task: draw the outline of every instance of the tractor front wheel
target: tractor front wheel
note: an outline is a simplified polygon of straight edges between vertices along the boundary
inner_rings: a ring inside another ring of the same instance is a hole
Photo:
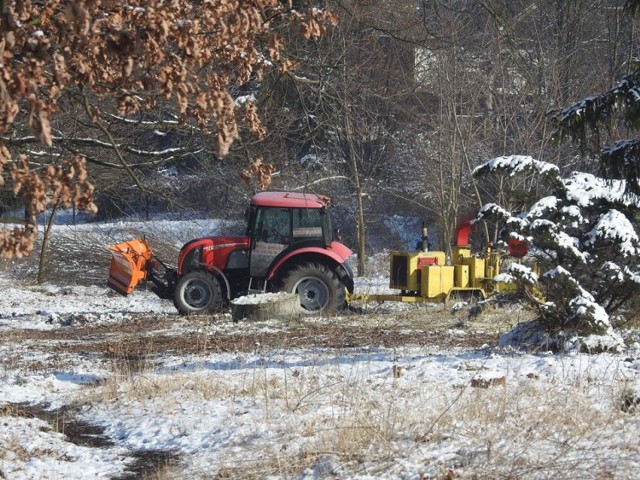
[[[284,291],[297,294],[300,299],[300,306],[303,313],[309,315],[321,313],[332,313],[345,304],[345,287],[334,272],[324,265],[316,263],[304,263],[292,270],[283,278],[282,287]]]
[[[179,279],[176,285],[174,297],[174,304],[181,315],[186,315],[193,314],[210,313],[220,308],[222,300],[222,293],[218,279],[210,273],[202,271],[193,271],[186,274]]]

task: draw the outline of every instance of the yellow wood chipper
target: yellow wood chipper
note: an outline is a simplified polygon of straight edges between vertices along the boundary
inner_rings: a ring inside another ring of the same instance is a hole
[[[376,294],[356,293],[350,296],[348,300],[415,302],[445,302],[458,292],[463,296],[473,296],[484,299],[494,293],[512,289],[511,285],[493,280],[500,272],[500,265],[504,254],[493,247],[491,242],[483,254],[472,254],[470,243],[471,221],[464,221],[457,227],[451,258],[443,251],[431,251],[427,249],[427,231],[423,225],[422,248],[415,251],[390,251],[389,288],[401,291],[396,294]],[[509,242],[509,255],[515,257],[525,256],[526,248],[518,242]]]

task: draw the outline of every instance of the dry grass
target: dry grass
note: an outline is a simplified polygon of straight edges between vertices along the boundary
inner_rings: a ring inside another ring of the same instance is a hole
[[[132,402],[144,406],[161,399],[167,412],[189,401],[227,401],[236,405],[256,404],[261,412],[250,421],[279,433],[270,439],[237,438],[236,445],[246,444],[250,453],[226,454],[213,464],[200,467],[202,478],[235,478],[256,479],[271,475],[289,478],[304,471],[315,472],[318,476],[367,474],[381,477],[393,477],[402,462],[419,451],[423,464],[414,466],[416,475],[426,478],[444,478],[451,473],[464,478],[631,478],[640,461],[640,443],[637,439],[638,420],[619,408],[628,384],[622,378],[596,382],[588,373],[572,382],[548,383],[533,375],[512,377],[484,388],[472,388],[472,383],[454,384],[427,382],[413,379],[411,369],[391,369],[386,377],[371,377],[375,366],[365,362],[344,367],[315,368],[327,359],[319,355],[304,368],[275,367],[277,356],[267,357],[268,365],[233,371],[205,371],[159,375],[144,369],[113,377],[114,387],[97,387],[110,400],[122,405]],[[162,478],[182,478],[172,466]],[[482,364],[470,363],[464,370],[482,372]],[[102,401],[106,398],[97,396],[90,401]]]
[[[52,330],[14,330],[3,333],[3,340],[12,346],[1,361],[6,370],[18,370],[36,372],[61,367],[74,355],[92,353],[109,360],[128,364],[124,368],[137,368],[134,363],[165,354],[188,355],[204,355],[213,353],[270,351],[276,349],[311,348],[353,348],[374,345],[390,348],[413,345],[431,348],[480,347],[485,344],[495,345],[501,333],[509,329],[512,323],[529,318],[530,314],[516,309],[490,308],[478,317],[469,320],[438,305],[422,305],[403,312],[385,313],[347,314],[330,318],[283,322],[232,322],[227,315],[182,318],[175,316],[135,316],[121,323],[93,324],[80,324]],[[44,356],[26,357],[20,349],[46,352]]]
[[[0,416],[5,416],[16,417],[25,416],[24,411],[25,410],[18,405],[12,404],[7,404],[0,406]]]
[[[552,387],[532,380],[522,385],[474,389],[467,387],[459,393],[445,388],[436,393],[426,388],[413,388],[397,393],[392,386],[383,397],[387,402],[375,402],[376,395],[362,387],[342,395],[351,401],[338,418],[316,437],[310,451],[331,452],[357,470],[359,465],[349,458],[358,457],[374,463],[379,470],[391,465],[407,451],[426,443],[436,452],[451,441],[468,446],[449,453],[450,459],[439,464],[437,475],[445,475],[449,469],[471,472],[478,478],[577,478],[604,478],[615,473],[610,468],[621,468],[617,473],[620,478],[632,478],[632,473],[637,466],[638,441],[631,431],[619,432],[610,428],[612,424],[624,425],[629,418],[615,408],[603,411],[581,385]],[[611,389],[614,393],[619,386],[615,382]],[[612,398],[606,398],[607,402],[615,401],[615,392]]]

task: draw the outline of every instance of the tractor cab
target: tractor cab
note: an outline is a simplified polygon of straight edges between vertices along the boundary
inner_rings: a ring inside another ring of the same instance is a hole
[[[326,213],[327,199],[314,195],[270,192],[258,194],[254,197],[249,208],[247,234],[250,240],[250,277],[257,279],[262,279],[266,278],[271,267],[278,258],[284,256],[289,252],[305,247],[326,248],[332,243],[330,216]]]

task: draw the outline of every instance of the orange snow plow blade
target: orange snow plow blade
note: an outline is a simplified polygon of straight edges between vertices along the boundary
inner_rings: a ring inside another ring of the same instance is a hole
[[[137,285],[146,278],[149,264],[153,256],[153,253],[144,239],[137,239],[106,247],[113,252],[109,272],[109,277],[107,285],[119,293],[126,295],[130,294]]]

